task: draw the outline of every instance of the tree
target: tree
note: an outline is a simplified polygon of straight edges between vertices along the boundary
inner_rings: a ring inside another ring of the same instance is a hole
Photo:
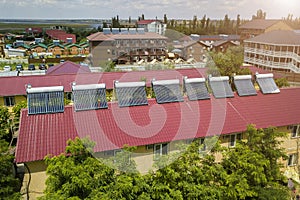
[[[81,140],[77,138],[73,141],[69,141],[65,153],[55,157],[46,157],[48,175],[46,193],[42,199],[141,199],[169,199],[186,200],[193,199],[288,199],[289,195],[285,179],[280,170],[279,160],[285,157],[284,151],[279,146],[281,142],[279,138],[284,137],[285,133],[277,132],[275,128],[261,129],[256,129],[254,125],[249,125],[245,134],[248,139],[237,142],[234,148],[221,147],[219,137],[208,137],[203,141],[196,138],[190,145],[181,144],[178,151],[158,157],[154,164],[158,169],[143,176],[136,171],[135,164],[131,159],[131,152],[135,148],[125,146],[126,151],[121,151],[109,161],[115,164],[115,169],[111,168],[104,164],[103,160],[92,157],[93,142],[85,139]],[[222,154],[222,159],[216,160],[216,154]]]
[[[14,159],[14,156],[9,153],[8,144],[5,140],[0,139],[0,164],[1,162],[0,169],[0,195],[1,199],[5,199],[9,200],[14,199],[19,199],[20,197],[20,193],[18,192],[20,189],[21,184],[20,184],[19,180],[14,177],[12,172],[13,166],[12,164]]]
[[[65,153],[58,156],[52,156],[50,155],[45,158],[45,160],[47,167],[46,171],[49,176],[46,181],[46,185],[45,196],[41,199],[46,199],[53,198],[57,197],[65,199],[73,197],[76,197],[81,199],[88,198],[91,193],[96,190],[104,192],[106,188],[105,187],[111,183],[114,179],[114,170],[106,165],[100,160],[98,160],[92,156],[93,149],[94,143],[87,139],[82,139],[76,138],[73,140],[69,140],[66,148]]]
[[[279,78],[275,79],[275,81],[276,85],[280,88],[285,87],[289,87],[290,85],[286,78],[284,76],[283,78]]]
[[[278,160],[286,157],[286,155],[283,148],[280,148],[281,138],[286,136],[286,133],[279,132],[274,128],[271,127],[266,129],[256,129],[254,125],[250,125],[247,127],[246,136],[247,140],[237,142],[235,148],[229,149],[223,154],[222,166],[223,166],[229,176],[226,180],[225,184],[228,189],[228,197],[231,199],[244,199],[248,197],[263,199],[289,199],[289,194],[285,182],[286,182],[285,178],[280,170],[281,165]]]
[[[7,107],[1,106],[0,107],[0,139],[2,139],[9,143],[11,140],[10,123],[10,118],[11,116],[9,112]]]
[[[12,112],[13,110],[13,118],[14,130],[18,130],[19,126],[18,127],[20,118],[21,110],[22,109],[27,107],[27,103],[26,101],[22,101],[18,103],[13,107]]]
[[[9,144],[10,140],[11,142],[10,121],[10,114],[7,108],[2,106],[1,108],[0,106],[0,164],[1,162],[0,169],[0,197],[4,199],[19,199],[20,195],[19,191],[20,187],[20,182],[13,175],[12,168],[13,170],[13,164],[14,156],[10,153]]]
[[[210,53],[210,55],[215,65],[218,69],[221,75],[224,76],[231,76],[235,74],[249,74],[247,70],[246,72],[243,68],[242,70],[241,67],[243,63],[243,48],[241,47],[231,47],[227,49],[226,52],[214,52]]]
[[[253,14],[252,19],[266,19],[266,12],[263,12],[262,9],[261,9],[257,10],[256,16],[255,14],[254,16]]]
[[[105,72],[109,72],[114,71],[116,64],[115,62],[111,61],[107,61],[105,64],[105,69],[104,70]]]
[[[167,16],[168,15],[164,14],[164,24],[168,24],[168,21]]]

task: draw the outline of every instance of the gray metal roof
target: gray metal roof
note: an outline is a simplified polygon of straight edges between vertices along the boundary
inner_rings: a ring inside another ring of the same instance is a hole
[[[243,42],[252,42],[269,44],[286,45],[300,45],[300,34],[294,31],[284,30],[273,30],[275,31],[268,32],[246,40]]]
[[[265,19],[254,19],[256,20],[252,20],[243,24],[238,28],[243,29],[261,29],[263,30],[281,21],[282,20],[272,19],[267,20]]]

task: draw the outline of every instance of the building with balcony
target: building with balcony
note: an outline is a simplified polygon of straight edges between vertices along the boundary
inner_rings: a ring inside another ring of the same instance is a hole
[[[240,38],[243,42],[243,40],[257,36],[261,34],[269,32],[275,30],[293,30],[293,29],[281,20],[273,19],[255,19],[241,25],[239,28],[240,36]]]
[[[143,28],[137,28],[139,29],[131,28],[127,29],[127,28],[122,29],[116,28],[111,29],[106,27],[102,32],[98,32],[88,36],[90,50],[89,51],[92,55],[92,65],[96,67],[104,64],[108,61],[114,61],[118,63],[127,62],[133,63],[138,61],[142,59],[148,61],[150,61],[154,59],[161,60],[163,56],[165,56],[167,44],[167,38],[163,36],[156,33],[149,32],[145,32]]]
[[[274,30],[246,40],[244,40],[244,62],[261,68],[274,70],[285,71],[300,73],[300,33],[296,31],[282,30]]]
[[[146,173],[151,169],[155,159],[162,155],[167,155],[178,150],[178,144],[187,144],[194,138],[204,139],[211,136],[217,135],[222,145],[233,149],[237,140],[247,138],[245,133],[247,125],[255,124],[257,128],[267,128],[271,126],[277,127],[279,131],[287,132],[291,134],[282,145],[287,151],[289,158],[285,165],[289,170],[293,170],[297,160],[293,157],[298,153],[297,144],[300,130],[299,126],[300,122],[299,112],[300,88],[286,88],[271,94],[265,94],[261,91],[254,91],[254,95],[244,96],[233,92],[231,97],[215,97],[214,88],[210,85],[214,94],[210,94],[204,99],[190,101],[180,90],[181,100],[177,100],[158,103],[159,96],[169,95],[162,89],[155,91],[156,84],[152,82],[152,86],[156,95],[156,99],[152,98],[146,99],[146,103],[141,105],[120,106],[120,97],[117,102],[107,102],[105,107],[76,111],[76,102],[71,106],[66,106],[56,112],[39,114],[38,109],[32,111],[30,107],[22,110],[18,140],[16,151],[16,162],[20,164],[25,162],[30,170],[30,182],[28,172],[24,178],[24,183],[27,187],[28,192],[33,199],[40,195],[45,188],[46,172],[46,166],[43,159],[48,155],[58,155],[63,153],[69,139],[88,137],[95,142],[94,155],[105,158],[115,156],[125,145],[138,147],[132,155],[140,172]],[[31,89],[39,89],[41,93],[40,98],[32,98],[42,101],[43,95],[51,90],[43,88],[29,88]],[[91,87],[90,90],[95,89],[95,84],[91,85],[81,85],[81,89]],[[126,82],[127,86],[131,85],[134,91],[139,82],[130,83]],[[170,81],[160,79],[155,82],[166,83],[170,85]],[[83,99],[89,99],[88,95],[81,94]],[[63,89],[56,94],[63,92],[64,86],[55,86]],[[77,95],[76,90],[72,85],[73,94]],[[123,82],[128,81],[127,77],[123,76]],[[105,91],[104,80],[101,85]],[[40,104],[31,104],[32,108]],[[170,70],[161,74],[169,74]],[[177,87],[181,81],[177,79]],[[167,86],[167,90],[175,89]],[[28,95],[32,94],[27,89]],[[146,85],[142,84],[142,90]]]

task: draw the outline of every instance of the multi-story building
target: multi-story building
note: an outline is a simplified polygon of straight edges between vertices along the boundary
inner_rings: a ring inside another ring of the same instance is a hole
[[[116,28],[111,29],[107,28],[100,32],[93,34],[87,37],[89,41],[90,49],[89,51],[92,55],[92,65],[97,67],[104,64],[108,61],[125,62],[134,62],[138,61],[142,59],[149,61],[156,59],[160,60],[165,54],[166,49],[167,45],[167,38],[156,33],[149,32],[145,32],[143,28],[138,29],[132,28],[127,29],[127,28],[122,29]]]
[[[191,101],[187,97],[171,102],[158,104],[158,92],[155,99],[148,99],[145,104],[137,106],[132,105],[123,107],[117,102],[108,102],[106,106],[95,109],[76,111],[76,101],[73,106],[67,106],[57,112],[39,114],[29,108],[22,111],[16,154],[16,163],[26,163],[30,170],[31,180],[28,186],[30,195],[35,195],[44,190],[44,182],[47,177],[45,172],[46,166],[43,160],[46,155],[58,155],[64,151],[68,139],[88,137],[95,142],[95,156],[106,157],[115,155],[125,145],[137,147],[132,156],[137,164],[138,170],[144,173],[151,169],[155,159],[160,155],[169,154],[177,150],[176,144],[190,142],[191,139],[208,137],[218,135],[223,146],[234,147],[237,139],[245,138],[244,133],[248,124],[255,124],[257,128],[267,128],[271,126],[277,127],[281,131],[290,132],[291,136],[284,142],[288,155],[292,158],[297,152],[298,139],[300,119],[299,115],[300,105],[300,88],[285,88],[287,89],[276,90],[276,94],[265,94],[261,91],[254,91],[255,95],[240,96],[236,93],[230,94],[230,98],[223,97],[219,98],[209,94],[206,99]],[[289,171],[293,170],[296,162],[287,162],[286,166]],[[171,84],[170,80],[157,80],[157,82]],[[23,180],[28,184],[28,173]],[[40,99],[34,96],[34,100],[42,100],[43,94]],[[135,82],[132,86],[141,85]],[[130,80],[123,77],[124,82]],[[44,89],[39,92],[49,91]],[[154,81],[151,87],[155,87]]]
[[[241,42],[242,41],[246,39],[254,37],[259,35],[265,33],[275,30],[291,30],[293,29],[281,20],[267,19],[255,19],[240,25],[239,29]]]
[[[193,41],[179,42],[180,41],[174,43],[173,45],[174,49],[171,51],[177,54],[182,58],[186,60],[193,58],[195,61],[199,62],[204,61],[208,46],[198,41],[195,41],[191,40]]]
[[[246,40],[244,40],[244,61],[249,64],[257,66],[261,68],[269,69],[274,70],[288,71],[293,72],[300,73],[300,33],[295,31],[283,30],[274,30]]]

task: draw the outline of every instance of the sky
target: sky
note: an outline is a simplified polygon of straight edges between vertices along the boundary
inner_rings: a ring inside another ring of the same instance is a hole
[[[242,19],[251,19],[252,15],[256,14],[257,10],[261,9],[266,13],[267,19],[280,19],[289,15],[287,14],[293,14],[293,17],[300,17],[300,0],[147,0],[149,1],[141,0],[0,0],[0,19],[82,19],[110,19],[118,15],[120,19],[136,19],[144,13],[145,19],[162,19],[165,13],[168,19],[192,19],[195,15],[199,20],[205,15],[211,19],[223,19],[226,14],[232,19],[236,19],[238,13]]]

